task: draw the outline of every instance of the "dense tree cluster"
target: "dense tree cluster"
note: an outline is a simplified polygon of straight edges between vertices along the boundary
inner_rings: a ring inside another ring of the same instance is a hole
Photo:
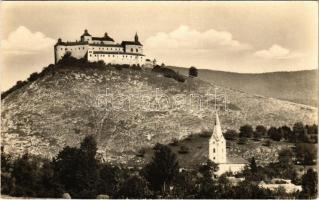
[[[293,143],[317,143],[318,126],[316,124],[310,125],[305,125],[300,122],[296,122],[292,128],[285,125],[280,127],[270,127],[268,130],[265,126],[261,125],[256,126],[255,131],[252,126],[248,124],[241,126],[238,133],[234,130],[227,130],[224,134],[225,138],[229,140],[233,140],[237,138],[237,136],[241,138],[254,138],[255,140],[259,140],[267,137],[275,141],[279,141],[284,140]]]
[[[213,175],[218,169],[218,165],[210,161],[198,164],[191,169],[185,170],[181,170],[175,154],[171,151],[169,147],[164,145],[158,144],[154,147],[154,155],[152,161],[141,169],[127,169],[129,168],[99,162],[96,158],[97,145],[94,136],[87,136],[81,143],[80,148],[70,147],[66,147],[51,161],[26,154],[14,160],[3,152],[1,156],[1,193],[15,196],[30,197],[53,198],[58,198],[69,195],[73,198],[94,198],[98,197],[125,198],[298,198],[312,198],[316,196],[317,192],[317,173],[310,169],[304,174],[302,178],[298,178],[292,160],[292,152],[288,148],[279,153],[279,159],[277,163],[271,163],[267,166],[262,167],[257,165],[256,160],[252,158],[250,164],[240,173],[235,176],[240,177],[244,177],[246,179],[237,185],[232,185],[227,178],[227,174],[217,177]],[[284,190],[272,191],[260,188],[255,184],[262,180],[266,181],[272,178],[288,178],[302,185],[303,191],[299,193],[287,194]]]
[[[179,82],[183,82],[185,81],[185,77],[177,72],[174,71],[174,70],[167,67],[163,64],[161,66],[159,65],[155,65],[152,70],[154,72],[162,74],[164,77],[171,78]]]

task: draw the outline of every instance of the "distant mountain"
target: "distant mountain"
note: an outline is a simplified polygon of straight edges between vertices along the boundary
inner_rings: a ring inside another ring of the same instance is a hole
[[[281,99],[303,104],[309,105],[317,107],[317,96],[318,74],[317,70],[309,70],[289,72],[278,72],[255,74],[247,74],[228,72],[218,71],[203,69],[199,69],[199,78],[205,81],[219,85],[223,85],[223,86],[244,91],[248,93],[261,95],[263,96]],[[188,75],[188,68],[173,67],[178,71],[183,74]]]
[[[209,92],[213,93],[216,86],[219,97],[226,92],[228,97],[228,111],[220,109],[219,113],[224,129],[237,129],[244,124],[248,123],[254,126],[261,124],[267,126],[293,125],[297,120],[310,124],[317,122],[317,109],[312,107],[275,99],[254,95],[217,85],[195,78],[188,78],[183,83],[149,70],[143,70],[123,69],[107,66],[96,68],[85,66],[80,67],[64,65],[52,65],[46,73],[42,73],[37,78],[33,78],[9,93],[1,102],[1,143],[4,147],[4,151],[16,156],[25,152],[50,157],[54,156],[67,145],[76,147],[86,134],[96,135],[98,143],[98,152],[105,160],[126,163],[141,147],[151,147],[157,143],[170,143],[174,138],[181,139],[188,135],[200,133],[204,130],[212,130],[214,118],[214,105],[211,96],[204,96]],[[211,105],[198,108],[199,102],[207,101]],[[222,100],[217,100],[217,107],[225,105]],[[201,95],[203,99],[196,99],[195,95]],[[192,97],[191,103],[187,100]],[[201,76],[205,75],[200,71]]]

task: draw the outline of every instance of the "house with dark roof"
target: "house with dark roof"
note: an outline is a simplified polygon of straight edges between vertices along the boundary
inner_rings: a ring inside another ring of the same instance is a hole
[[[84,30],[84,33],[80,37],[80,41],[75,41],[71,42],[67,41],[66,42],[59,39],[54,47],[55,59],[56,64],[66,53],[70,53],[74,57],[79,59],[82,58],[86,58],[89,62],[103,61],[107,64],[116,64],[143,65],[145,62],[145,56],[143,53],[143,46],[138,37],[137,32],[135,35],[133,41],[123,41],[120,43],[116,43],[113,38],[106,33],[101,37],[94,37],[87,31],[89,30]]]

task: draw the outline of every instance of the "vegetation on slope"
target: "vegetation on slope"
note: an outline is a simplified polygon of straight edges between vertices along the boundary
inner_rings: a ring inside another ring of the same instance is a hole
[[[291,72],[276,72],[256,74],[247,74],[237,73],[218,71],[203,69],[198,69],[199,77],[201,79],[208,82],[244,91],[248,93],[261,95],[274,98],[286,100],[294,102],[313,106],[317,107],[317,95],[318,75],[317,70],[310,70]],[[188,75],[188,69],[184,68],[174,67],[173,69],[180,72],[181,74]]]
[[[185,78],[184,82],[177,81],[173,78],[166,77],[167,75],[149,70],[135,70],[139,67],[131,68],[120,66],[106,65],[102,62],[92,63],[71,58],[68,62],[64,61],[48,67],[33,81],[7,95],[2,101],[2,109],[1,113],[2,121],[2,143],[5,147],[5,151],[20,155],[24,153],[26,149],[32,154],[42,154],[48,157],[54,157],[65,145],[76,146],[87,133],[94,133],[98,138],[98,154],[105,160],[124,163],[134,156],[137,148],[154,146],[158,142],[168,144],[173,138],[182,139],[188,135],[200,133],[204,130],[208,131],[212,129],[214,116],[214,102],[207,93],[213,94],[216,88],[219,96],[227,92],[228,99],[228,111],[223,110],[223,99],[217,100],[217,107],[220,107],[219,113],[225,129],[237,129],[248,122],[252,125],[279,126],[286,124],[291,126],[299,120],[312,125],[316,120],[316,110],[310,107],[292,104],[288,102],[260,97],[208,83],[196,78]],[[189,98],[195,94],[203,97],[200,99],[193,98],[190,104]],[[198,102],[208,102],[208,105],[200,107]]]

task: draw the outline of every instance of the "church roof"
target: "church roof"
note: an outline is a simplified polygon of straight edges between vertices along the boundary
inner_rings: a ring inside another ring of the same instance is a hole
[[[212,138],[216,140],[221,140],[219,139],[223,138],[222,130],[221,127],[219,119],[218,114],[216,113],[214,126],[213,133],[211,137]]]

